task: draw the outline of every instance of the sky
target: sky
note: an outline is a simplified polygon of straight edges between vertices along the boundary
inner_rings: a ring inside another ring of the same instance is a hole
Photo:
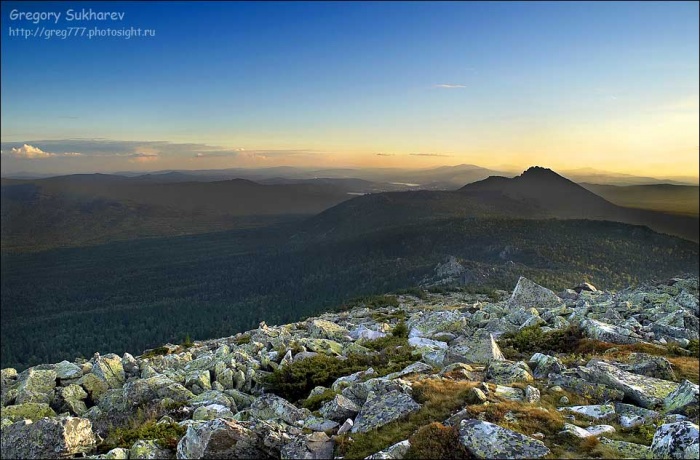
[[[698,2],[260,2],[132,2],[2,2],[1,146],[2,174],[95,172],[271,166],[420,168],[468,163],[493,168],[523,169],[534,164],[558,169],[590,168],[655,177],[698,176],[699,102],[699,46]]]

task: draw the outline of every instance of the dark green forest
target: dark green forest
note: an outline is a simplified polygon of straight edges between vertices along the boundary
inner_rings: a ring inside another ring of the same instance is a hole
[[[648,280],[685,273],[698,273],[698,244],[655,233],[646,228],[611,222],[573,220],[457,219],[431,221],[352,236],[320,239],[301,238],[292,225],[197,235],[118,242],[92,247],[54,250],[31,254],[3,254],[1,285],[2,341],[0,358],[2,367],[22,369],[32,365],[106,352],[141,354],[142,350],[169,342],[181,342],[187,335],[197,340],[227,336],[255,327],[263,320],[272,325],[292,322],[344,304],[355,297],[407,289],[434,275],[435,266],[451,254],[459,258],[470,271],[486,274],[488,285],[510,291],[521,274],[557,291],[585,280],[608,290]],[[501,255],[505,248],[510,247],[507,259]]]

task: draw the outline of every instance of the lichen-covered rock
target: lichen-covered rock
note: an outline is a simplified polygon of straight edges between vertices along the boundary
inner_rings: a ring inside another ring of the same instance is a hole
[[[686,379],[681,384],[676,390],[668,394],[664,400],[664,407],[667,413],[675,413],[690,416],[698,416],[699,396],[699,386]]]
[[[309,334],[314,338],[336,340],[344,340],[345,337],[349,335],[349,331],[347,329],[329,321],[316,319],[311,321],[309,325]]]
[[[341,395],[336,395],[332,400],[325,403],[319,410],[320,414],[327,419],[340,423],[349,418],[353,418],[360,412],[360,407],[347,398]]]
[[[153,400],[160,399],[169,398],[177,402],[185,402],[193,398],[194,394],[187,389],[182,385],[173,381],[165,376],[160,374],[149,378],[139,379],[124,384],[123,393],[132,406],[137,406]]]
[[[594,435],[587,430],[573,424],[565,423],[562,431],[557,434],[562,437],[566,437],[576,439],[585,439],[590,437]]]
[[[19,374],[16,386],[17,391],[16,404],[30,403],[30,402],[51,404],[53,402],[54,390],[56,386],[56,372],[53,370],[38,370],[31,368]]]
[[[173,452],[167,449],[161,448],[155,440],[139,440],[134,443],[129,451],[129,459],[169,459],[173,457]]]
[[[351,432],[356,433],[363,433],[385,425],[401,418],[420,409],[421,406],[405,393],[396,390],[385,393],[377,393],[370,391],[365,402],[356,418]]]
[[[292,439],[282,431],[263,421],[251,422],[230,421],[222,419],[216,419],[212,421],[188,425],[186,434],[179,442],[177,448],[177,459],[227,458],[249,458],[253,459],[280,458],[282,446],[288,443]]]
[[[383,377],[388,380],[389,380],[403,377],[414,373],[421,374],[426,374],[432,371],[433,367],[425,363],[421,362],[416,362],[407,366],[400,371],[394,372]]]
[[[212,420],[218,418],[232,418],[234,414],[231,411],[228,407],[218,404],[209,404],[211,405],[201,406],[196,408],[192,415],[192,420],[203,420],[201,421]]]
[[[335,444],[336,443],[323,432],[317,432],[303,436],[298,436],[281,448],[281,459],[303,459],[307,460],[324,459],[332,459]]]
[[[525,399],[524,397],[525,402],[532,404],[538,403],[541,399],[541,395],[539,389],[530,385],[525,388]]]
[[[107,459],[112,460],[129,460],[129,449],[121,448],[114,448],[109,451],[105,454],[97,455],[89,458]]]
[[[699,425],[686,421],[674,423],[665,424],[658,428],[655,433],[651,446],[652,454],[654,458],[672,459],[697,459],[699,455]]]
[[[651,450],[649,446],[617,440],[613,440],[605,437],[600,437],[599,442],[608,449],[617,453],[618,458],[631,459],[644,459],[651,458]]]
[[[630,429],[642,425],[651,423],[660,418],[661,414],[658,412],[628,404],[616,402],[615,405],[615,410],[618,415],[618,419],[620,426],[624,429]]]
[[[121,357],[115,354],[111,353],[104,356],[96,354],[91,372],[96,376],[106,382],[109,387],[113,389],[120,388],[124,385],[125,379],[125,372],[122,363]]]
[[[638,342],[642,339],[631,330],[599,321],[591,318],[581,322],[581,326],[586,336],[599,341],[620,344],[630,344]]]
[[[645,408],[653,409],[661,405],[666,397],[671,393],[678,388],[679,384],[655,378],[637,375],[620,369],[615,366],[602,361],[592,360],[587,364],[586,368],[590,373],[590,377],[597,383],[604,384],[622,391],[626,396],[639,405]]]
[[[509,300],[509,305],[524,308],[528,308],[532,307],[545,309],[558,307],[562,304],[562,300],[552,291],[539,285],[524,277],[520,277],[516,286]]]
[[[477,330],[470,338],[460,337],[454,340],[449,346],[446,352],[444,365],[460,362],[468,364],[474,363],[487,364],[492,361],[505,359],[501,351],[492,334],[485,330]]]
[[[401,379],[388,380],[384,378],[375,378],[362,382],[354,384],[342,390],[342,395],[349,399],[359,406],[364,404],[370,392],[377,394],[383,394],[395,391],[403,392],[410,394],[411,390],[411,386]]]
[[[210,371],[206,369],[203,370],[199,369],[195,369],[186,374],[185,379],[185,387],[191,390],[196,384],[202,391],[197,392],[193,391],[193,393],[198,394],[204,391],[212,389],[211,384],[211,380]]]
[[[362,339],[367,340],[375,340],[386,336],[386,333],[369,329],[363,325],[361,325],[356,329],[355,329],[349,333],[349,336],[354,339],[358,340]]]
[[[2,430],[1,455],[2,459],[61,458],[77,454],[90,452],[95,446],[96,440],[92,430],[91,422],[87,419],[74,417],[61,417],[57,418],[44,418],[34,422],[23,420],[15,423]]]
[[[669,361],[665,358],[658,356],[654,356],[644,353],[631,353],[628,358],[628,362],[616,365],[622,369],[637,374],[672,381],[677,379]]]
[[[302,345],[308,349],[314,352],[322,354],[339,356],[343,354],[343,345],[335,341],[327,339],[322,339],[306,338],[301,340]]]
[[[486,378],[491,381],[501,384],[508,384],[518,382],[532,382],[534,379],[527,364],[522,361],[517,362],[505,361],[500,361],[494,360],[489,363],[486,372]]]
[[[372,376],[376,375],[376,371],[371,367],[363,371],[359,371],[349,375],[340,377],[333,382],[331,389],[336,392],[341,391],[355,383],[360,382]]]
[[[592,383],[578,377],[570,375],[560,375],[549,381],[555,383],[563,388],[578,394],[595,403],[604,403],[612,401],[622,401],[625,395],[623,391],[602,384]]]
[[[596,426],[587,427],[586,430],[593,436],[599,438],[605,435],[609,435],[613,434],[617,431],[613,426],[609,425],[594,425]]]
[[[228,408],[233,412],[237,412],[237,407],[234,398],[227,393],[216,390],[209,390],[193,397],[188,401],[188,405],[196,408],[213,404],[216,404],[224,406]]]
[[[487,397],[481,389],[477,388],[471,388],[468,392],[466,396],[466,400],[467,404],[475,405],[485,403],[488,399]]]
[[[305,419],[303,423],[303,427],[313,431],[318,431],[327,432],[336,428],[339,426],[339,423],[331,420],[328,420],[322,417],[318,417],[314,415],[310,415]]]
[[[261,420],[281,420],[291,425],[295,425],[299,421],[303,420],[311,413],[307,410],[297,408],[286,400],[273,394],[266,394],[257,398],[251,406],[249,410],[252,417]]]
[[[404,458],[410,449],[411,445],[408,439],[397,443],[383,450],[369,456],[364,459],[366,460],[400,460]]]
[[[460,441],[472,455],[480,459],[492,459],[496,458],[509,459],[524,459],[541,458],[549,454],[550,450],[540,441],[485,421],[471,419],[461,421],[459,429]]]
[[[72,384],[65,387],[59,388],[57,392],[65,407],[67,409],[73,414],[81,416],[88,410],[85,401],[88,395],[86,391],[81,386],[74,384]]]
[[[533,374],[535,378],[546,378],[551,373],[559,374],[566,369],[562,362],[556,357],[540,353],[535,353],[529,360],[534,369]]]
[[[52,417],[57,416],[55,412],[47,403],[24,403],[21,404],[4,407],[0,410],[0,416],[4,419],[8,419],[14,422],[26,419],[33,421],[36,421],[45,417]]]
[[[606,404],[602,405],[596,405],[574,406],[564,407],[557,410],[581,416],[587,419],[598,421],[609,421],[615,419],[616,417],[615,407],[611,404]]]
[[[497,397],[512,401],[521,402],[524,400],[524,391],[518,388],[509,387],[509,386],[496,385],[494,393]]]
[[[88,396],[93,402],[97,402],[100,398],[109,388],[108,384],[103,380],[99,378],[93,373],[87,373],[75,383],[83,387],[88,394]]]
[[[76,379],[83,376],[82,368],[76,364],[65,360],[55,365],[55,370],[57,379],[66,380]]]
[[[463,332],[466,325],[466,319],[463,314],[457,311],[433,311],[429,312],[419,312],[411,316],[407,323],[410,330],[409,337],[431,337],[437,333],[450,332]]]

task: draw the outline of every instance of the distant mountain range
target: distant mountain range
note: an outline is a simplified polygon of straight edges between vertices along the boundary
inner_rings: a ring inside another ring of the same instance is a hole
[[[260,226],[293,221],[319,214],[301,225],[301,234],[328,235],[339,232],[348,234],[442,218],[471,218],[488,217],[542,219],[550,218],[607,220],[648,226],[657,231],[697,241],[698,223],[697,213],[698,187],[663,184],[626,187],[590,184],[579,185],[549,169],[534,167],[515,177],[484,175],[493,172],[473,165],[436,168],[421,176],[422,186],[412,182],[420,178],[406,174],[393,183],[348,177],[327,177],[309,178],[281,176],[277,174],[306,175],[293,168],[270,168],[255,181],[248,179],[224,179],[231,171],[172,172],[134,176],[98,174],[82,174],[31,180],[1,179],[2,249],[23,251],[98,244],[110,241],[147,237],[193,234]],[[458,179],[466,181],[451,190],[439,190],[447,183]],[[325,170],[329,174],[339,176],[350,174],[353,170]],[[427,191],[425,180],[432,184]]]

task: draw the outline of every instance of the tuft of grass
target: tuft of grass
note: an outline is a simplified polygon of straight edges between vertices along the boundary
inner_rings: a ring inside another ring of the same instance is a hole
[[[470,459],[474,458],[464,446],[460,443],[458,427],[447,427],[438,422],[433,422],[418,429],[409,439],[411,446],[409,450],[404,458],[409,459]]]
[[[186,349],[192,347],[194,344],[189,334],[186,334],[186,335],[181,344],[180,345],[184,348]]]

